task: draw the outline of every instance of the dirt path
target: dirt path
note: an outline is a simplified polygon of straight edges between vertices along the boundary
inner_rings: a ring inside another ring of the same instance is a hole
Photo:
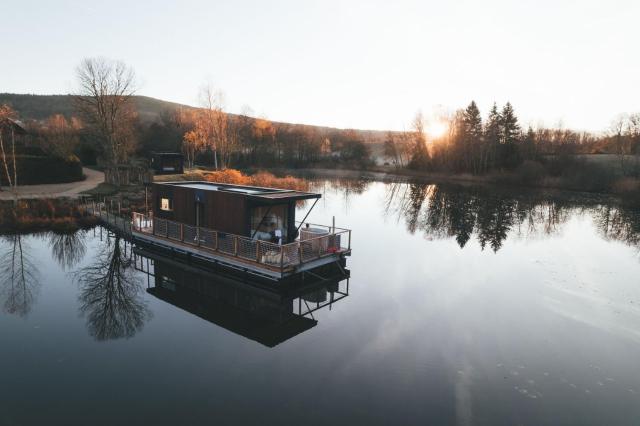
[[[86,176],[86,180],[75,182],[56,184],[26,185],[17,187],[17,194],[19,199],[44,198],[56,198],[63,197],[76,198],[80,192],[95,188],[96,186],[104,181],[104,173],[83,167],[83,172]],[[0,194],[0,200],[13,200],[13,194],[8,187],[2,187]]]

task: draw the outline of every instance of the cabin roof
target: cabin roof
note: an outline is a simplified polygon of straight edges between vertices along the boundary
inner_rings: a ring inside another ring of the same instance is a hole
[[[154,184],[178,187],[197,189],[207,191],[215,191],[240,194],[246,197],[254,200],[270,202],[315,199],[321,198],[322,194],[285,189],[229,184],[205,181],[175,181],[173,182],[156,182]]]

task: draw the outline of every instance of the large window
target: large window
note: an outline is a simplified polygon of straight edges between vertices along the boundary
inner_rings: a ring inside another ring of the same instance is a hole
[[[281,238],[286,239],[287,233],[287,205],[278,205],[269,207],[257,207],[252,210],[251,219],[251,234],[257,239],[276,242]]]
[[[160,210],[165,211],[171,211],[173,210],[173,206],[172,199],[167,197],[162,197],[160,201]]]

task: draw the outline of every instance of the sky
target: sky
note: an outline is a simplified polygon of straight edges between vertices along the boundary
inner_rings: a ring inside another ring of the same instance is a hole
[[[210,1],[43,1],[23,0],[0,2],[0,36],[5,42],[0,60],[0,92],[47,94],[71,93],[76,89],[75,68],[84,57],[103,57],[124,61],[136,71],[138,94],[196,106],[199,88],[208,82],[225,93],[227,110],[238,113],[248,106],[256,114],[273,120],[347,128],[404,130],[408,127],[419,109],[429,118],[451,113],[474,99],[485,116],[494,101],[500,106],[510,100],[523,125],[545,125],[593,131],[606,130],[618,114],[640,111],[640,24],[640,0],[525,1],[487,0],[449,1],[340,1],[334,0]]]

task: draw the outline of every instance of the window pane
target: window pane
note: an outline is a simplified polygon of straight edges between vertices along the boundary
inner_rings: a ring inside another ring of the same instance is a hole
[[[167,198],[161,198],[161,210],[168,211],[172,210],[172,206],[171,199]]]

